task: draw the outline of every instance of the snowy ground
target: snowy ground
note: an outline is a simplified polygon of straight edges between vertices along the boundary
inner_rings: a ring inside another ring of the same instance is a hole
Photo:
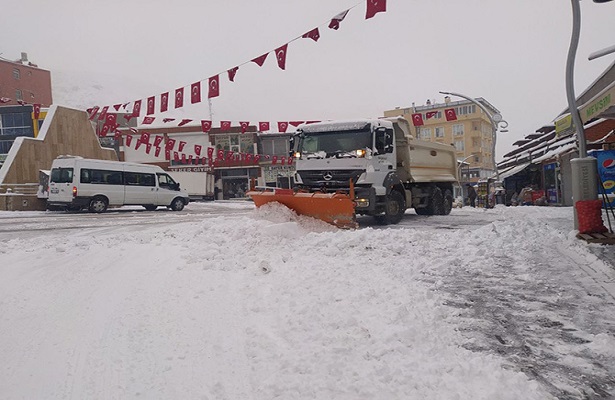
[[[341,231],[320,222],[295,216],[281,207],[254,208],[247,202],[191,203],[184,212],[143,212],[125,208],[102,215],[49,213],[0,213],[0,399],[210,399],[603,399],[615,397],[615,270],[609,260],[613,248],[587,244],[574,239],[571,208],[521,207],[492,209],[454,209],[450,216],[424,217],[409,211],[401,224],[384,229],[361,217],[359,230]]]

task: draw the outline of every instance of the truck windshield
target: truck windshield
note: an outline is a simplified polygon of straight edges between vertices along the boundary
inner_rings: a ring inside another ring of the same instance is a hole
[[[297,150],[308,158],[313,157],[323,158],[334,157],[352,157],[356,156],[356,150],[363,149],[372,149],[372,135],[370,131],[362,130],[360,131],[340,131],[318,132],[304,132],[300,137],[299,144]]]

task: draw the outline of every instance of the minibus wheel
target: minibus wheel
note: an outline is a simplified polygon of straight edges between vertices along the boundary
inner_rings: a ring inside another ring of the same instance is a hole
[[[96,196],[90,201],[89,206],[89,211],[95,213],[101,213],[105,212],[108,206],[108,201],[105,197],[101,196]]]

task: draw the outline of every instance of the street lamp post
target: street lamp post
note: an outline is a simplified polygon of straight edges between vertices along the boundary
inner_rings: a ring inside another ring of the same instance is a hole
[[[440,91],[439,93],[447,95],[451,95],[463,98],[475,104],[482,109],[484,113],[488,116],[492,127],[492,156],[493,166],[495,173],[496,177],[496,181],[499,181],[499,174],[495,157],[495,153],[497,133],[499,128],[502,133],[507,132],[508,123],[504,120],[502,118],[501,114],[497,113],[491,114],[487,108],[479,102],[472,98],[459,93],[449,92]],[[502,124],[501,130],[500,128],[499,124]]]
[[[571,160],[572,185],[572,189],[574,216],[574,228],[578,230],[578,217],[576,207],[576,202],[583,200],[594,200],[598,198],[597,173],[597,163],[595,157],[587,157],[586,140],[584,126],[578,109],[576,103],[576,98],[574,90],[574,64],[580,36],[580,26],[581,20],[579,0],[571,0],[573,21],[571,40],[567,58],[566,71],[566,89],[568,105],[572,120],[576,130],[578,143],[579,157]],[[590,60],[613,52],[613,49],[609,48],[593,54],[589,57]],[[593,0],[597,3],[604,3],[612,0]]]

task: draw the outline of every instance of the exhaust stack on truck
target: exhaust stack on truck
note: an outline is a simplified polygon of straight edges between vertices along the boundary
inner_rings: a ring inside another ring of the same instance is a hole
[[[294,153],[296,168],[296,187],[294,193],[265,194],[265,192],[254,190],[248,193],[258,206],[271,201],[278,201],[301,214],[313,216],[340,225],[323,217],[328,212],[326,204],[334,205],[333,195],[345,197],[353,206],[352,210],[345,209],[344,227],[351,225],[346,222],[357,215],[371,215],[381,224],[395,224],[400,222],[406,210],[413,207],[419,215],[446,215],[450,213],[453,202],[453,186],[458,180],[455,150],[452,146],[419,140],[411,136],[409,123],[404,118],[320,122],[300,125],[294,138]],[[331,195],[330,202],[325,198],[312,206],[304,199],[305,193],[318,193]],[[287,196],[295,197],[291,202]]]

